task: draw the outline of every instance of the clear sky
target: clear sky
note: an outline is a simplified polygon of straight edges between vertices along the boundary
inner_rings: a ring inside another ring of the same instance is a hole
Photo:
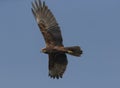
[[[64,45],[67,46],[80,45],[84,53],[80,58],[68,55],[67,55],[69,62],[67,69],[62,79],[57,80],[57,79],[53,80],[48,77],[48,56],[40,52],[41,48],[45,47],[45,44],[36,22],[31,12],[31,1],[35,0],[0,0],[0,88],[120,88],[120,0],[45,0],[47,4],[54,14],[61,28],[64,41]]]

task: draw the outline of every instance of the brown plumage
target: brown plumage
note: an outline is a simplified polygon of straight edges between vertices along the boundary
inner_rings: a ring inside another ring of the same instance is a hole
[[[66,52],[67,53],[71,55],[78,56],[80,56],[82,53],[82,51],[80,47],[78,46],[68,47],[64,47],[63,43],[62,43],[63,41],[60,28],[54,16],[50,10],[45,3],[46,2],[41,3],[41,0],[35,0],[34,4],[33,2],[32,5],[32,12],[36,20],[42,34],[44,38],[46,44],[46,48],[42,49],[42,52],[48,54],[49,58],[49,76],[52,78],[58,78],[56,79],[62,78],[63,75],[66,69],[68,61],[67,60]]]

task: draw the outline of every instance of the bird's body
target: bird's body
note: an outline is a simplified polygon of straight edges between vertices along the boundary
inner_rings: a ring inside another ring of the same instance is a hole
[[[40,0],[36,0],[33,4],[32,2],[32,12],[37,22],[41,32],[44,38],[46,45],[46,47],[42,49],[42,52],[46,54],[48,54],[49,58],[49,76],[53,78],[58,78],[62,77],[66,69],[68,62],[67,58],[66,53],[72,55],[76,56],[80,56],[82,53],[82,51],[80,47],[79,46],[65,47],[64,48],[63,41],[60,28],[54,16],[50,10],[47,6],[47,4],[46,6],[44,1],[42,4]]]

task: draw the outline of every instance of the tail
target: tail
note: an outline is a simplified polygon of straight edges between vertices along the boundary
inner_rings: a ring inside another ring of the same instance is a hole
[[[74,46],[70,47],[65,47],[65,49],[66,49],[68,54],[75,56],[81,56],[82,52],[81,48],[78,46]]]

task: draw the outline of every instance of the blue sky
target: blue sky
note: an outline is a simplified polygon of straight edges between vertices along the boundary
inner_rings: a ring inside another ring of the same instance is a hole
[[[120,0],[62,0],[45,0],[47,4],[54,14],[61,28],[64,41],[63,41],[65,46],[80,45],[83,50],[83,54],[80,58],[68,55],[67,55],[69,62],[68,66],[63,78],[59,80],[53,80],[48,77],[48,59],[47,55],[39,52],[41,48],[45,47],[45,43],[34,18],[31,12],[31,1],[35,0],[0,0],[0,88],[58,88],[71,88],[75,87],[76,88],[120,88],[120,30]]]

